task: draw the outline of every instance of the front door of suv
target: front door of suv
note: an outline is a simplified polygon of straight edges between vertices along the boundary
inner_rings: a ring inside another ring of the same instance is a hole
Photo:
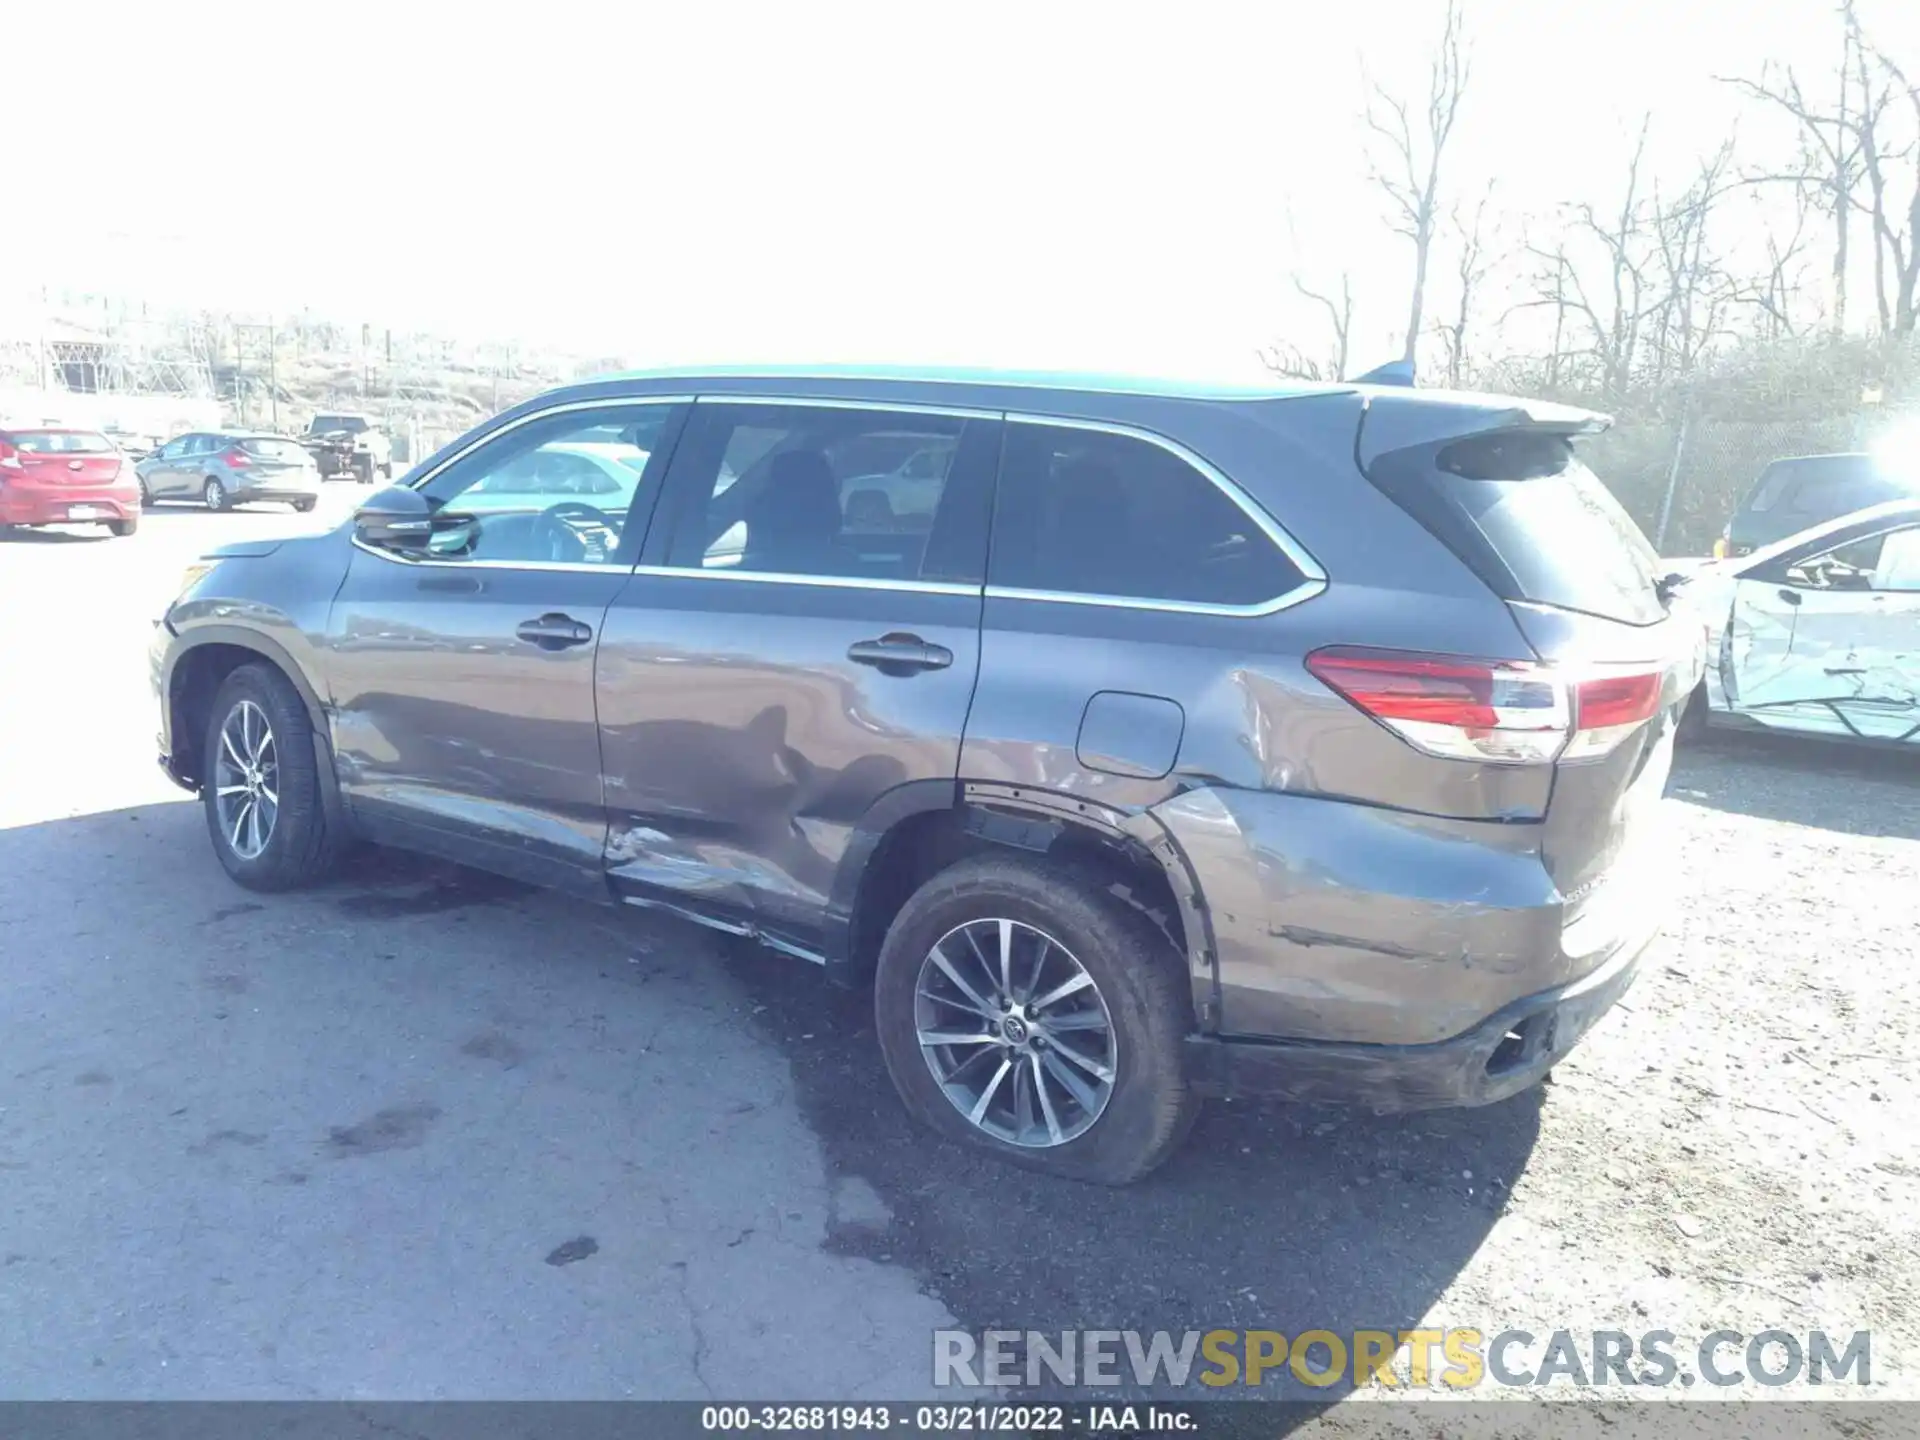
[[[616,599],[607,617],[599,658],[598,699],[610,826],[607,863],[617,885],[633,895],[758,928],[808,950],[819,942],[839,861],[857,832],[882,814],[952,801],[959,750],[976,679],[986,542],[1000,421],[991,415],[800,402],[701,398],[676,451],[660,513],[633,581]],[[911,461],[915,484],[895,483]]]
[[[502,430],[427,479],[421,488],[434,507],[432,536],[401,551],[356,542],[347,576],[331,607],[326,646],[334,744],[342,793],[372,835],[547,884],[605,893],[601,866],[606,831],[594,697],[594,666],[607,606],[630,577],[685,404],[663,401],[563,405]]]

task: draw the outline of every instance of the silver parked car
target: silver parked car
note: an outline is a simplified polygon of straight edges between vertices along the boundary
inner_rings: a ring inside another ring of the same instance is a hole
[[[269,433],[248,431],[191,432],[170,441],[136,464],[143,506],[161,501],[192,500],[216,511],[251,501],[284,501],[300,512],[311,511],[317,502],[321,478],[311,455],[298,441]]]

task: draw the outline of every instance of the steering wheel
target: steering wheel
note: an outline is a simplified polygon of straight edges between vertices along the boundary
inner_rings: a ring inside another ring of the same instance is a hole
[[[547,559],[556,562],[576,562],[605,557],[618,543],[619,530],[603,511],[585,502],[569,500],[557,503],[542,511],[535,519],[532,535],[536,549],[544,552]]]

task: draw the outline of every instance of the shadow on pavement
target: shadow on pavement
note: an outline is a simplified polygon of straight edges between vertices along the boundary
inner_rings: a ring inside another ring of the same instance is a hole
[[[1782,735],[1715,732],[1680,748],[1669,784],[1668,796],[1715,810],[1861,836],[1920,839],[1920,745],[1897,749]]]
[[[1166,1168],[1123,1190],[1055,1180],[996,1162],[922,1132],[903,1112],[884,1070],[873,1032],[869,995],[822,986],[816,974],[742,943],[732,961],[757,1004],[756,1020],[784,1045],[792,1060],[802,1111],[824,1142],[834,1171],[869,1181],[894,1213],[884,1231],[842,1233],[836,1243],[872,1258],[911,1265],[966,1328],[1057,1333],[1064,1329],[1162,1330],[1271,1329],[1291,1337],[1307,1329],[1401,1331],[1419,1323],[1494,1225],[1538,1135],[1539,1091],[1485,1109],[1384,1117],[1330,1109],[1215,1104]],[[1077,1392],[1078,1400],[1162,1396],[1336,1400],[1349,1384],[1317,1390],[1269,1375],[1263,1388],[1110,1390]]]

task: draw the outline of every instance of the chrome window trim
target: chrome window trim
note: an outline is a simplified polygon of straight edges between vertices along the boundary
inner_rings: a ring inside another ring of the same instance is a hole
[[[604,396],[542,407],[480,436],[406,484],[417,491],[487,444],[525,425],[559,414],[647,405],[714,404],[878,411],[1073,429],[1120,436],[1154,445],[1194,469],[1231,500],[1304,576],[1301,584],[1267,601],[1236,605],[997,586],[839,576],[809,576],[731,569],[636,565],[629,572],[635,575],[738,581],[858,590],[968,596],[1246,619],[1275,614],[1316,597],[1328,588],[1328,575],[1306,548],[1272,518],[1258,502],[1219,469],[1182,444],[1156,432],[1121,423],[1034,412],[924,404],[883,399],[796,396],[779,393],[675,394],[669,395]],[[628,568],[579,562],[472,561],[415,559],[367,545],[354,536],[352,546],[391,563],[426,568],[606,573]]]
[[[949,595],[978,598],[984,588],[978,584],[843,576],[817,576],[742,570],[730,567],[710,569],[642,564],[633,571],[638,576],[711,580],[731,580],[845,589]]]
[[[354,535],[350,542],[355,549],[388,562],[412,568],[435,568],[472,571],[477,570],[597,573],[626,576],[633,572],[630,566],[601,563],[581,562],[491,560],[449,560],[414,558],[368,545]]]
[[[986,598],[1077,604],[1147,611],[1243,618],[1267,616],[1311,600],[1328,589],[1328,576],[1316,559],[1251,496],[1216,467],[1180,443],[1155,432],[1119,423],[1009,411],[1003,416],[1006,423],[1083,430],[1130,438],[1154,445],[1193,468],[1236,505],[1303,575],[1301,583],[1270,600],[1241,605],[1102,595],[986,585]]]

